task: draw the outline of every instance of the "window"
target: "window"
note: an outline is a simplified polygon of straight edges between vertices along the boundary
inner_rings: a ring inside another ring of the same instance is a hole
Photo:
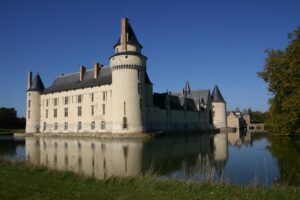
[[[94,105],[92,105],[91,108],[91,114],[93,117],[94,113]]]
[[[48,107],[49,103],[49,99],[47,99],[46,102],[46,107]]]
[[[65,97],[64,100],[65,105],[67,105],[69,101],[69,97]]]
[[[106,124],[105,121],[101,121],[101,129],[105,129],[106,128]]]
[[[124,115],[126,115],[126,102],[124,100]]]
[[[127,119],[126,117],[123,117],[123,129],[127,129],[128,128]]]
[[[107,93],[103,92],[103,101],[107,100],[106,99],[106,94]]]
[[[102,104],[102,114],[105,115],[105,104]]]
[[[58,99],[56,98],[54,98],[53,101],[54,106],[57,106],[58,102]]]
[[[81,103],[83,98],[82,99],[82,95],[78,95],[77,98],[77,102],[80,103]]]
[[[138,80],[142,79],[141,78],[141,71],[139,69],[137,72]]]
[[[78,107],[78,116],[81,116],[82,114],[82,107]]]
[[[45,112],[45,118],[48,118],[48,109],[46,109]]]
[[[68,130],[68,123],[66,121],[64,124],[64,130]]]
[[[142,105],[142,99],[140,99],[140,107],[141,111],[143,106]]]
[[[68,108],[64,108],[64,116],[67,117],[68,117]]]
[[[58,123],[56,123],[58,122],[54,123],[54,130],[57,130],[58,128]]]
[[[58,117],[57,116],[57,109],[54,109],[54,113],[52,114],[54,114],[54,118]]]
[[[140,82],[138,85],[138,93],[141,94],[142,94],[142,86]]]
[[[91,102],[94,102],[94,96],[93,92],[90,96],[91,98]]]
[[[28,115],[27,118],[30,119],[30,111],[28,111]]]
[[[43,130],[45,131],[47,127],[47,123],[45,121],[43,124]]]
[[[31,100],[28,100],[28,108],[32,107],[31,106]]]
[[[82,122],[78,122],[77,129],[78,131],[82,129]]]
[[[95,121],[92,121],[91,124],[91,130],[94,130],[95,128]]]

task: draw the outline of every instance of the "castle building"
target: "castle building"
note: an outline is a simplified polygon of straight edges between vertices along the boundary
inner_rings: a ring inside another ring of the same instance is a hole
[[[88,133],[92,132],[128,133],[162,131],[182,131],[205,130],[216,128],[223,128],[227,126],[226,117],[226,103],[217,86],[216,86],[211,96],[210,89],[202,90],[191,90],[188,80],[185,87],[181,92],[153,93],[153,85],[147,73],[147,57],[143,55],[141,51],[143,47],[139,42],[128,20],[124,17],[121,22],[121,35],[114,47],[114,53],[109,59],[109,64],[106,66],[97,63],[89,71],[85,66],[80,66],[79,72],[68,74],[58,76],[50,86],[45,88],[38,73],[32,81],[32,73],[28,72],[27,91],[26,118],[26,133]]]

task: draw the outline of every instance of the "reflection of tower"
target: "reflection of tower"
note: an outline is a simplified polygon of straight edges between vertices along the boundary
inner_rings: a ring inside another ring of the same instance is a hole
[[[215,128],[226,128],[227,126],[227,118],[226,103],[217,85],[215,87],[212,93],[212,98],[213,114],[214,112],[213,119],[213,123]]]
[[[26,154],[26,160],[32,163],[33,164],[39,165],[40,163],[40,142],[38,138],[32,137],[26,137]]]
[[[26,117],[26,133],[35,133],[40,131],[40,93],[45,89],[39,74],[37,74],[33,80],[34,81],[31,81],[32,77],[32,73],[30,71],[28,74],[27,93],[27,103],[26,108],[27,112]]]
[[[228,140],[227,133],[219,133],[221,134],[216,134],[214,137],[214,158],[216,170],[217,170],[221,175],[223,171],[227,160],[228,158]]]
[[[127,164],[128,150],[128,144],[127,146],[123,146],[123,151],[125,162],[125,173],[127,173]]]

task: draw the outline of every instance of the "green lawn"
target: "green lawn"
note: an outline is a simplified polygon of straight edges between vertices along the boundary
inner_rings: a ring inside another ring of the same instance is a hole
[[[47,169],[29,166],[23,163],[12,163],[4,161],[0,161],[0,199],[92,199],[170,199],[259,199],[299,199],[300,195],[300,188],[296,187],[278,186],[274,186],[269,188],[265,187],[250,186],[246,187],[238,186],[227,184],[216,184],[208,183],[204,184],[162,180],[156,180],[150,177],[138,178],[111,178],[106,181],[83,177],[70,172],[60,172]]]
[[[0,135],[11,135],[15,133],[23,133],[26,131],[23,129],[0,129]]]

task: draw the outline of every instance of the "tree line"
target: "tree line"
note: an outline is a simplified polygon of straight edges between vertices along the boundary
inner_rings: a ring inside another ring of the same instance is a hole
[[[17,116],[17,112],[14,108],[10,108],[0,107],[0,129],[23,129],[25,128],[26,120],[24,117],[18,118]]]
[[[284,49],[269,49],[265,51],[267,56],[263,70],[257,75],[268,84],[268,91],[272,94],[272,98],[269,99],[269,105],[270,105],[266,121],[269,131],[272,133],[288,135],[300,134],[300,27],[288,34],[288,46]]]

